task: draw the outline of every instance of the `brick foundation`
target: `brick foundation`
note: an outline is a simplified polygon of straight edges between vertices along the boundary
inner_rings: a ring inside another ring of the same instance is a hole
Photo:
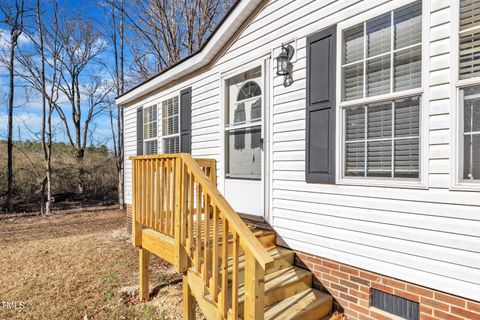
[[[378,319],[382,320],[391,319],[384,313],[380,313],[370,307],[370,289],[373,288],[420,303],[420,319],[425,320],[441,319],[450,320],[480,320],[480,303],[430,289],[343,264],[337,262],[297,251],[295,258],[295,265],[311,270],[314,275],[314,286],[321,290],[328,292],[334,297],[334,309],[345,313],[351,319]]]
[[[130,235],[131,234],[132,226],[132,206],[128,204],[127,203],[126,218],[126,225],[127,231]]]

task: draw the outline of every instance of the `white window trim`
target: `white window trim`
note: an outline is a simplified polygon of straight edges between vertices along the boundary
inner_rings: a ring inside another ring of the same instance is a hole
[[[416,2],[416,0],[396,0],[373,8],[338,24],[337,31],[336,102],[337,107],[336,110],[336,184],[341,185],[349,185],[399,188],[428,189],[428,152],[429,148],[428,127],[429,108],[428,107],[429,83],[428,79],[429,73],[430,13],[430,0],[422,0],[422,66],[421,73],[422,79],[420,88],[359,99],[346,101],[342,101],[342,75],[341,71],[343,31],[358,24],[412,3]],[[420,172],[419,179],[397,178],[351,177],[344,176],[344,154],[345,150],[344,139],[344,128],[343,109],[349,106],[396,99],[415,95],[420,96],[419,132],[420,137],[419,168]]]
[[[452,15],[451,20],[452,25],[451,30],[452,47],[451,62],[451,79],[453,79],[451,89],[451,95],[450,104],[453,106],[451,112],[451,137],[453,137],[451,141],[451,166],[450,170],[451,174],[451,185],[450,190],[465,191],[480,191],[480,180],[473,181],[463,180],[463,173],[463,111],[460,107],[462,104],[460,90],[471,86],[480,85],[480,77],[459,80],[459,46],[460,30],[459,26],[460,20],[460,0],[453,0],[451,11]]]
[[[158,103],[160,109],[159,113],[160,113],[159,125],[158,128],[160,133],[161,149],[161,153],[165,155],[165,140],[169,138],[178,137],[179,141],[179,153],[181,150],[181,143],[180,139],[181,123],[180,124],[181,119],[181,115],[180,96],[179,92],[175,92],[162,98]],[[163,102],[174,98],[177,97],[178,101],[178,133],[169,135],[163,135],[163,118],[164,120],[163,111]]]
[[[145,109],[148,109],[156,106],[157,110],[157,129],[156,136],[153,138],[145,139],[145,136],[143,140],[143,146],[144,152],[145,154],[146,146],[146,142],[155,141],[157,141],[157,153],[155,154],[159,154],[159,150],[160,151],[158,139],[159,139],[159,113],[160,115],[159,108],[159,104],[157,103],[151,103],[143,106],[143,110],[145,113]],[[142,121],[143,125],[142,129],[143,131],[145,127],[145,123],[143,123],[143,118]]]

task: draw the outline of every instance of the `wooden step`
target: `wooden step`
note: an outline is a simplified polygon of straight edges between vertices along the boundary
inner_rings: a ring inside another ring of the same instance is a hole
[[[292,266],[294,259],[294,252],[286,248],[280,247],[273,247],[267,250],[271,256],[274,260],[274,264],[266,270],[266,274],[268,274],[282,270]],[[239,261],[238,272],[239,282],[244,282],[244,274],[245,266],[244,255],[239,257]],[[229,258],[228,277],[230,281],[232,277],[232,272],[233,266],[232,268],[233,259]]]
[[[265,306],[269,306],[287,298],[312,286],[312,273],[307,270],[292,266],[286,269],[266,275],[265,278]]]
[[[262,229],[254,228],[253,233],[263,246],[268,249],[276,246],[276,234],[274,231]]]
[[[264,303],[265,307],[273,305],[298,293],[311,288],[312,282],[312,273],[307,270],[292,266],[291,267],[265,275],[265,286]],[[244,284],[242,283],[239,288],[239,311],[243,313],[244,291]]]
[[[309,288],[294,295],[284,300],[269,307],[265,308],[265,320],[294,320],[298,319],[307,320],[318,320],[328,315],[332,307],[333,297],[315,289]]]

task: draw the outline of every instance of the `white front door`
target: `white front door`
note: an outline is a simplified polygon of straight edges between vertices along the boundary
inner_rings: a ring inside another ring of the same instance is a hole
[[[264,107],[265,97],[263,68],[259,66],[235,75],[225,80],[225,119],[224,123],[225,169],[225,197],[236,211],[240,213],[264,217],[264,117]]]

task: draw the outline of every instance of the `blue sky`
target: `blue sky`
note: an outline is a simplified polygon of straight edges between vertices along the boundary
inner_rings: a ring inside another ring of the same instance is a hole
[[[21,80],[17,80],[15,95],[15,106],[14,115],[15,119],[14,138],[23,140],[32,139],[36,139],[35,133],[40,131],[41,125],[41,102],[38,92],[26,89]],[[81,1],[67,0],[59,2],[59,6],[65,9],[67,15],[80,14],[94,21],[99,25],[106,22],[103,9],[98,6],[98,1],[87,0]],[[0,65],[0,139],[6,139],[6,123],[8,92],[8,76],[7,71],[4,67]],[[89,143],[111,145],[111,131],[108,117],[105,115],[96,119],[91,127],[96,132]],[[55,141],[65,141],[65,132],[57,114],[54,114],[53,120],[55,129]],[[106,51],[102,56],[103,60],[108,64],[112,64],[113,60],[110,55],[109,49],[107,45]],[[8,49],[5,45],[4,41],[0,40],[0,53]],[[28,38],[23,38],[20,44],[28,46]],[[2,31],[5,35],[5,27],[0,24],[0,38]],[[65,104],[65,113],[69,114],[68,110],[69,106]],[[95,70],[101,70],[97,66]],[[84,81],[89,80],[85,76]]]

